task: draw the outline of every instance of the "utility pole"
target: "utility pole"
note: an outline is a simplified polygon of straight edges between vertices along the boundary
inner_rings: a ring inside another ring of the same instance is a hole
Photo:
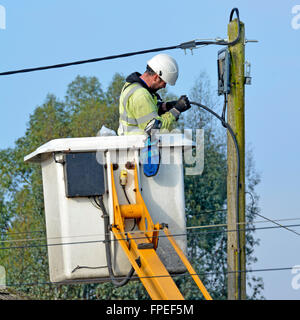
[[[236,136],[240,157],[240,166],[239,175],[240,179],[239,188],[239,210],[237,219],[236,201],[237,177],[237,160],[235,147],[231,137],[228,133],[227,140],[227,163],[228,167],[227,180],[227,202],[228,212],[227,223],[228,227],[227,250],[228,282],[228,300],[246,299],[246,275],[245,271],[246,267],[245,238],[245,203],[245,126],[244,111],[245,99],[244,95],[245,67],[245,31],[244,24],[240,21],[240,39],[235,45],[229,46],[231,65],[231,91],[228,95],[228,100],[227,121],[231,127]],[[238,20],[236,19],[229,23],[228,28],[228,38],[229,42],[235,40],[238,34]]]

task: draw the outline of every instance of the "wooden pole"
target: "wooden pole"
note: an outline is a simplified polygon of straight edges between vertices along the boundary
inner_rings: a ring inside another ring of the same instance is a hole
[[[228,281],[228,300],[246,299],[246,276],[245,272],[246,266],[245,241],[245,207],[245,131],[244,108],[245,101],[244,92],[245,45],[245,31],[244,24],[240,21],[240,38],[239,42],[229,48],[231,60],[231,92],[228,96],[228,100],[227,121],[231,127],[236,136],[240,157],[240,165],[239,176],[240,180],[239,187],[239,207],[238,220],[236,212],[237,166],[236,150],[231,136],[228,133],[227,142],[227,162],[228,166],[227,179],[227,199],[228,213],[227,222],[228,226],[227,251]],[[237,19],[230,22],[228,26],[228,37],[229,41],[233,41],[238,36],[238,23]],[[231,230],[239,230],[237,231],[229,231]]]

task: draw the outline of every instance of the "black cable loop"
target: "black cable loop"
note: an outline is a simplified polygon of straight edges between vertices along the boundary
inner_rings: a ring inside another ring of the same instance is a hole
[[[223,115],[219,117],[219,115],[209,108],[199,103],[194,102],[190,102],[190,104],[193,104],[204,109],[219,119],[224,127],[227,129],[231,136],[236,150],[236,159],[237,163],[236,182],[236,218],[237,240],[237,256],[238,254],[237,262],[238,266],[237,267],[239,271],[241,266],[240,251],[241,251],[240,244],[240,238],[239,217],[239,199],[240,177],[240,154],[238,145],[235,134],[234,133],[231,127],[224,119]],[[239,301],[241,298],[241,276],[239,272],[238,277],[238,288],[239,286],[238,295]],[[227,99],[225,99],[225,103],[227,103]],[[224,110],[226,106],[224,106],[223,110]],[[225,117],[225,113],[224,111],[224,115]]]
[[[232,42],[222,41],[201,41],[195,42],[195,46],[200,45],[223,45],[232,46],[236,44],[240,39],[241,30],[240,25],[240,21],[239,12],[238,8],[234,8],[231,12],[229,21],[231,22],[232,20],[233,15],[235,12],[237,16],[238,28],[238,34],[235,40],[231,41]]]
[[[236,13],[238,21],[239,19],[240,21],[239,12],[238,8],[233,8],[230,14],[230,17],[229,22],[231,22],[233,17],[233,14]]]

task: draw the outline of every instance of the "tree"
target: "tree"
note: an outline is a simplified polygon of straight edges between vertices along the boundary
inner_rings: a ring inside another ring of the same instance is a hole
[[[83,104],[88,101],[92,103],[100,103],[104,102],[104,93],[102,87],[100,83],[96,77],[83,77],[78,75],[75,80],[70,83],[67,90],[67,94],[65,98],[67,109],[72,113],[80,111],[84,106]]]

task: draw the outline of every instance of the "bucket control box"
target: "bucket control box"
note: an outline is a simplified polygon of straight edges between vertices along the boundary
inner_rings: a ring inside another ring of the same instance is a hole
[[[105,194],[104,168],[103,164],[99,163],[99,154],[96,158],[96,152],[86,152],[82,153],[69,153],[65,154],[64,165],[65,188],[66,192],[66,197],[80,197],[99,196]]]

